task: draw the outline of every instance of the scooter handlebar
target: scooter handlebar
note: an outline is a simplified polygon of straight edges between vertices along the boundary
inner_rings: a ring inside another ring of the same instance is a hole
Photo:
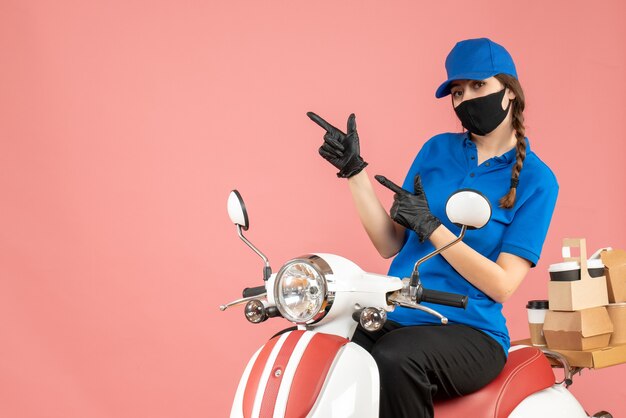
[[[419,302],[425,302],[434,303],[442,305],[461,308],[465,309],[467,305],[468,300],[467,296],[458,294],[440,291],[435,290],[423,289],[421,294]]]
[[[262,286],[247,288],[245,288],[242,293],[242,294],[244,298],[256,296],[260,295],[266,292],[266,288],[264,285]]]

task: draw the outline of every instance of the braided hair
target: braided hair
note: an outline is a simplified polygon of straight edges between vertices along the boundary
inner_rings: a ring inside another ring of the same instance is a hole
[[[509,190],[499,201],[500,207],[508,209],[513,208],[516,197],[516,191],[519,180],[519,176],[522,169],[526,154],[525,129],[523,111],[525,107],[525,100],[523,91],[519,82],[516,78],[506,74],[499,74],[494,76],[497,79],[514,93],[516,97],[512,102],[512,126],[515,131],[517,141],[516,146],[516,161],[512,168],[511,179]]]

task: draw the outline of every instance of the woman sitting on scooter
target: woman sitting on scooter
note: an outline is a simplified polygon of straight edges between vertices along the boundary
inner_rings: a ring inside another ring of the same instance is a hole
[[[467,131],[460,133],[445,133],[434,136],[423,145],[408,172],[401,192],[395,194],[389,215],[377,197],[365,169],[367,163],[361,158],[354,114],[349,115],[346,134],[314,114],[308,116],[326,130],[319,153],[338,169],[338,176],[347,179],[360,218],[371,240],[382,257],[395,257],[387,274],[401,278],[410,276],[415,262],[423,256],[453,240],[460,229],[448,221],[445,212],[446,199],[456,190],[466,188],[478,190],[488,198],[492,206],[492,219],[484,228],[467,232],[464,242],[452,247],[421,266],[420,277],[425,288],[468,295],[469,299],[466,310],[438,305],[430,305],[449,319],[449,325],[439,325],[436,318],[419,310],[397,307],[381,331],[371,333],[358,328],[352,340],[371,352],[378,365],[381,383],[380,417],[433,417],[433,401],[468,394],[482,388],[499,374],[505,363],[510,343],[506,322],[502,312],[502,303],[512,295],[528,272],[538,261],[558,194],[557,180],[550,169],[531,149],[525,134],[523,111],[525,102],[512,57],[503,47],[486,38],[465,40],[456,44],[446,59],[447,80],[435,91],[437,99],[450,95],[455,112]]]

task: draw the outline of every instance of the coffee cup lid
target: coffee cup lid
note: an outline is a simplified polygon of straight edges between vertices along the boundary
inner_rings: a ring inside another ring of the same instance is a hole
[[[605,267],[601,259],[589,259],[587,262],[587,267],[590,268],[603,268]]]
[[[529,300],[526,306],[527,309],[549,309],[549,304],[548,300]]]
[[[580,266],[578,261],[565,261],[567,262],[563,262],[552,264],[549,267],[549,272],[558,272],[575,270],[579,270]]]
[[[550,265],[548,271],[552,273],[567,271],[576,270],[580,270],[580,265],[578,261],[568,261],[564,262],[556,263]],[[594,258],[595,259],[587,259],[587,268],[604,268],[604,264],[603,264],[602,260]]]

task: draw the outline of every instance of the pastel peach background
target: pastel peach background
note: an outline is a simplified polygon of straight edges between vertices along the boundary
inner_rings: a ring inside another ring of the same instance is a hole
[[[118,1],[49,1],[0,0],[0,417],[226,417],[240,375],[248,358],[272,332],[288,325],[280,319],[255,327],[245,321],[240,308],[220,313],[217,306],[238,297],[243,287],[260,284],[262,262],[239,241],[226,213],[226,198],[232,187],[241,190],[252,218],[248,237],[269,256],[275,270],[290,257],[313,251],[333,252],[348,257],[367,270],[385,273],[389,264],[375,253],[359,223],[346,185],[317,153],[322,133],[304,114],[312,109],[342,127],[349,113],[355,112],[369,172],[401,181],[418,148],[433,134],[461,129],[447,100],[436,101],[433,91],[445,77],[443,61],[457,40],[485,35],[506,46],[515,58],[527,98],[527,132],[534,150],[554,169],[562,188],[542,259],[505,308],[513,338],[526,337],[525,301],[546,296],[547,265],[559,259],[561,238],[583,235],[592,249],[608,245],[626,249],[625,97],[626,91],[625,4],[621,1],[435,1]],[[590,412],[606,408],[617,417],[626,414],[623,366],[584,372],[571,389]],[[380,197],[389,205],[392,194],[379,189]]]

